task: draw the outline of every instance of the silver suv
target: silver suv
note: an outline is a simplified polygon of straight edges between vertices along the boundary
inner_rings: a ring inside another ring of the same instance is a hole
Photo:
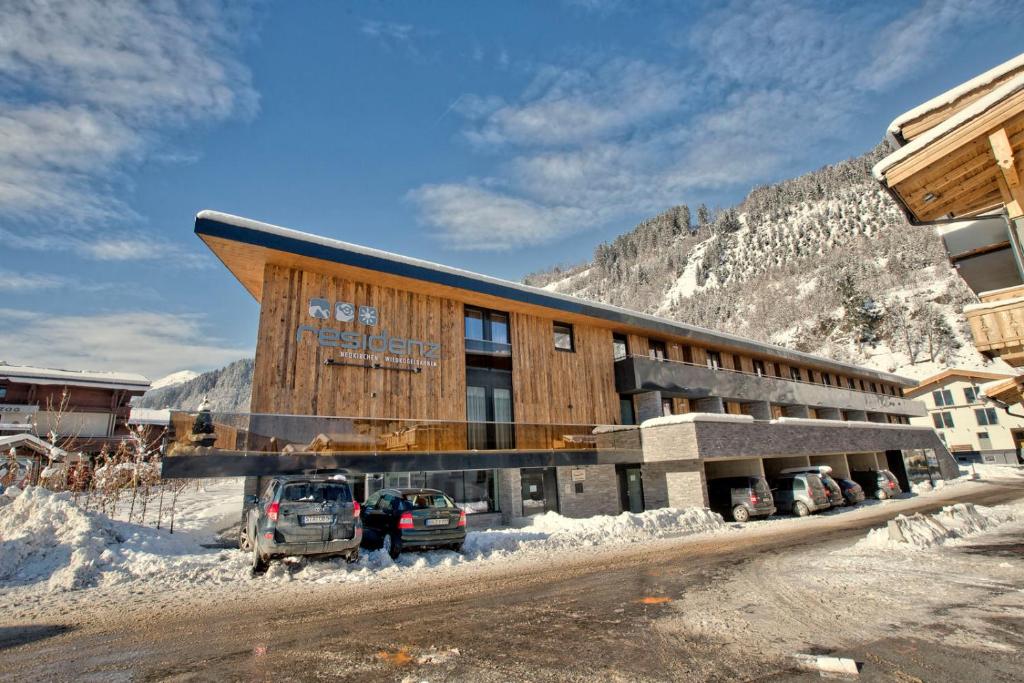
[[[271,559],[284,556],[343,555],[351,563],[358,559],[362,533],[359,504],[353,498],[350,486],[343,475],[290,475],[271,477],[260,496],[246,496],[239,548],[252,553],[252,567],[254,572],[261,573],[266,570]]]

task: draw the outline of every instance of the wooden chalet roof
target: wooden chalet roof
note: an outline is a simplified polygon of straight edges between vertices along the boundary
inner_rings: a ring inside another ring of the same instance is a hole
[[[983,380],[987,382],[1012,378],[1010,373],[998,373],[962,368],[950,368],[924,379],[915,387],[904,392],[907,397],[913,397],[957,379]]]

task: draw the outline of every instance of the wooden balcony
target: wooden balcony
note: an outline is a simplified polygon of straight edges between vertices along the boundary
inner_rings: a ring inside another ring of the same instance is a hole
[[[964,307],[964,311],[970,326],[975,345],[979,352],[990,357],[1000,357],[1012,366],[1024,366],[1024,285],[979,293],[980,303]]]

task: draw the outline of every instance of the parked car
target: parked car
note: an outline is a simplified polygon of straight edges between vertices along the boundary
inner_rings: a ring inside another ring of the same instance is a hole
[[[865,495],[884,500],[899,495],[902,491],[895,476],[885,468],[876,470],[859,470],[851,472],[851,478],[863,487]]]
[[[252,552],[252,571],[259,573],[265,571],[272,559],[286,556],[343,555],[350,562],[357,561],[362,540],[362,527],[359,503],[353,500],[351,489],[344,475],[308,475],[272,476],[260,496],[247,496],[239,547]]]
[[[810,473],[780,475],[771,482],[771,489],[775,504],[780,512],[790,513],[802,517],[806,516],[814,512],[831,508],[828,495],[819,475]]]
[[[841,488],[832,476],[833,470],[831,466],[823,465],[818,466],[812,466],[788,468],[781,470],[781,474],[813,473],[818,475],[825,486],[829,501],[831,507],[839,507],[846,504]]]
[[[460,552],[466,537],[466,515],[449,496],[438,490],[414,488],[383,489],[373,494],[367,499],[361,513],[364,531],[363,543],[365,548],[384,549],[395,560],[405,548],[447,548]]]
[[[754,517],[766,517],[776,512],[772,494],[766,480],[759,476],[735,476],[712,479],[708,482],[709,507],[727,518],[731,517],[734,521],[743,523]]]
[[[852,479],[841,478],[836,480],[848,505],[854,505],[864,501],[865,495],[863,487]]]

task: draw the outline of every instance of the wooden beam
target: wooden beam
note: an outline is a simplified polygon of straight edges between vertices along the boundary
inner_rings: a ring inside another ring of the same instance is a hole
[[[1000,128],[989,135],[989,141],[994,158],[1002,173],[1000,180],[1000,190],[1004,197],[1008,213],[1011,219],[1024,216],[1024,187],[1017,169],[1013,150],[1005,128]]]

